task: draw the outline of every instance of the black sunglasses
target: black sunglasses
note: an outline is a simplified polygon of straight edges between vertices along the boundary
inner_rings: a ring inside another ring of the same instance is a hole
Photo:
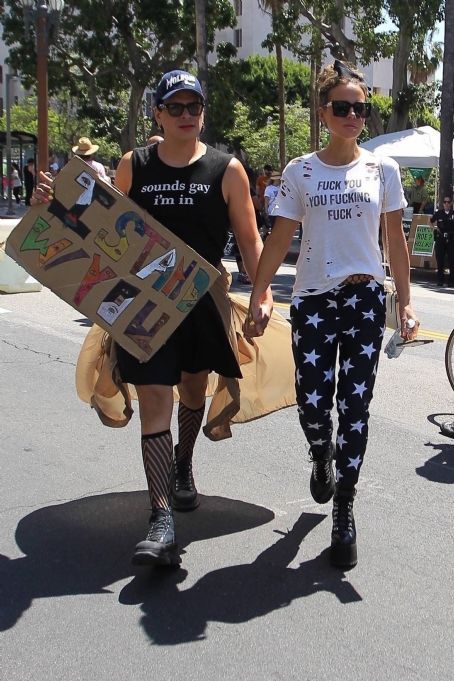
[[[182,115],[186,108],[188,112],[191,116],[200,116],[204,108],[204,103],[200,101],[193,101],[186,104],[177,102],[166,104],[163,103],[158,105],[158,109],[163,110],[165,108],[171,117],[178,117]]]
[[[443,200],[443,203],[451,203],[451,200],[447,199]]]
[[[366,119],[366,118],[370,117],[371,111],[371,102],[356,102],[352,103],[344,100],[333,100],[324,105],[324,108],[331,106],[334,116],[339,117],[347,117],[351,109],[353,109],[355,116]]]

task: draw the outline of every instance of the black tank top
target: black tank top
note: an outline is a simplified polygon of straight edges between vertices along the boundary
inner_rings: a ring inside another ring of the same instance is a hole
[[[213,265],[217,265],[222,258],[230,227],[227,206],[222,193],[222,181],[226,168],[233,157],[208,146],[205,154],[189,166],[178,168],[169,166],[160,160],[157,151],[159,144],[135,149],[132,156],[132,185],[128,196]]]

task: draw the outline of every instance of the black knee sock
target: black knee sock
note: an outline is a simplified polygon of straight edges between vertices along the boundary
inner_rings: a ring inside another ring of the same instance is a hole
[[[170,510],[170,483],[173,448],[172,436],[170,430],[165,431],[153,434],[144,434],[141,438],[143,462],[149,490],[151,505],[153,509],[158,508]]]
[[[178,411],[178,417],[179,439],[178,446],[176,449],[176,461],[177,465],[192,460],[193,451],[196,439],[200,430],[205,409],[205,402],[201,408],[195,410],[189,409],[180,400]]]

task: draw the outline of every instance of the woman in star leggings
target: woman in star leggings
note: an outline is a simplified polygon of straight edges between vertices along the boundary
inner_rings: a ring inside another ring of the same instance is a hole
[[[260,299],[286,254],[299,222],[303,222],[303,236],[296,270],[291,309],[296,390],[300,423],[310,447],[310,455],[313,465],[309,489],[316,503],[327,503],[333,496],[333,523],[330,554],[332,564],[345,569],[357,564],[356,531],[353,510],[357,482],[367,445],[369,412],[385,325],[384,273],[379,242],[380,220],[386,212],[389,255],[400,303],[401,335],[408,340],[416,337],[419,324],[410,302],[409,260],[401,219],[405,201],[397,164],[389,158],[378,158],[358,146],[357,140],[370,113],[367,87],[361,74],[337,60],[321,72],[319,80],[319,117],[329,132],[329,142],[324,149],[292,160],[284,170],[279,194],[274,208],[275,226],[264,247],[251,297],[250,310],[244,329],[246,337],[263,335],[267,321],[261,312]],[[335,399],[338,415],[338,430],[334,444],[332,413]],[[336,391],[336,361],[338,365]]]

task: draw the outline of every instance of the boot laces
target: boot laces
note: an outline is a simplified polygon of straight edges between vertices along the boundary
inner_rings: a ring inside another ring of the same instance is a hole
[[[194,481],[192,469],[192,461],[190,460],[187,462],[175,462],[175,489],[178,491],[182,490],[193,491],[195,486],[194,485]]]
[[[146,539],[148,541],[158,541],[166,534],[170,527],[172,519],[172,515],[170,511],[163,510],[159,510],[153,514],[151,520],[148,533]]]
[[[333,510],[333,524],[335,532],[346,531],[350,532],[353,531],[353,500],[348,498],[343,498],[341,497],[334,501]]]

